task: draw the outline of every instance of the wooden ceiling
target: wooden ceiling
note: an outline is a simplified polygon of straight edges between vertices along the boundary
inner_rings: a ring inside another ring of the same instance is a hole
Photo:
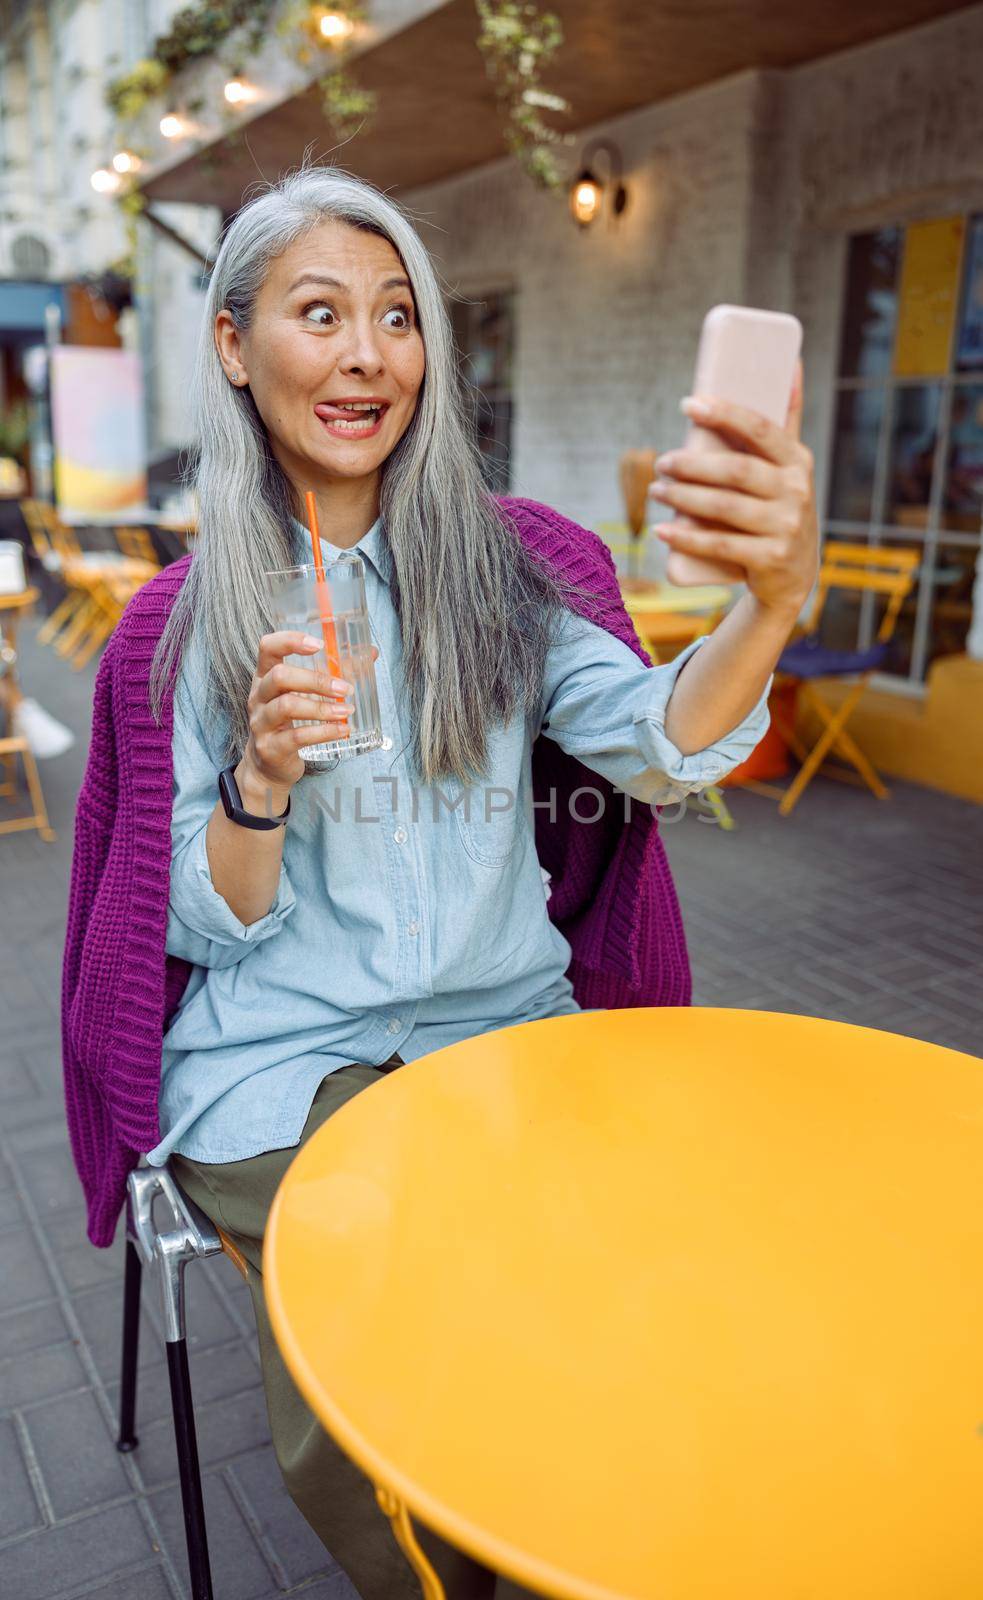
[[[365,54],[357,61],[357,79],[379,95],[379,112],[369,128],[335,152],[315,87],[251,119],[238,146],[210,156],[205,149],[150,177],[143,187],[148,198],[218,204],[226,213],[236,210],[247,187],[297,164],[308,146],[389,191],[407,190],[460,172],[503,155],[502,124],[476,43],[477,21],[473,0],[452,0]],[[581,128],[749,68],[789,68],[965,8],[965,0],[710,0],[550,0],[564,27],[565,41],[544,85],[572,102],[571,119],[552,118],[558,127]]]

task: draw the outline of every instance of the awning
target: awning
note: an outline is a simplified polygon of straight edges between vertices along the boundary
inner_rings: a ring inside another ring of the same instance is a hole
[[[582,128],[750,68],[786,69],[965,8],[963,0],[827,0],[819,5],[787,0],[549,0],[564,26],[565,42],[543,85],[571,101],[573,120],[554,119],[555,125]],[[359,82],[379,95],[379,112],[371,125],[332,155],[343,166],[389,191],[406,190],[459,173],[504,155],[502,122],[476,41],[478,21],[472,0],[451,0],[359,57],[356,67]],[[208,148],[149,176],[141,187],[149,200],[208,203],[230,213],[239,207],[245,190],[296,165],[310,145],[319,158],[331,155],[333,142],[322,111],[320,92],[315,86],[252,118],[236,144],[224,143],[219,156]]]
[[[49,305],[56,307],[60,319],[65,320],[65,298],[63,288],[56,284],[6,281],[0,283],[0,336],[13,335],[21,339],[33,336],[40,340],[44,339],[46,327],[46,312]]]

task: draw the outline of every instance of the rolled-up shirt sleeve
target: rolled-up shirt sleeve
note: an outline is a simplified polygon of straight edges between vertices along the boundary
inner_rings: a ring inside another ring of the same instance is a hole
[[[216,741],[207,738],[182,671],[176,690],[174,704],[173,763],[172,853],[166,943],[166,952],[204,967],[228,967],[239,961],[259,942],[276,934],[295,906],[295,897],[284,865],[281,870],[275,899],[267,915],[251,924],[242,923],[213,885],[207,854],[206,832],[217,798],[217,779],[221,757]]]
[[[770,725],[768,698],[774,675],[770,676],[755,705],[738,725],[713,745],[684,756],[665,733],[666,712],[675,682],[686,663],[706,642],[706,636],[695,640],[667,664],[647,667],[631,648],[604,629],[571,615],[565,621],[547,659],[540,732],[623,792],[649,804],[670,804],[717,782],[749,756]]]

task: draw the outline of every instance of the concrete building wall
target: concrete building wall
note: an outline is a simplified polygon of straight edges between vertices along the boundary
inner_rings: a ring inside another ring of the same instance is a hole
[[[102,272],[126,254],[127,240],[123,219],[113,200],[91,189],[91,172],[109,162],[116,146],[113,119],[104,101],[107,82],[128,68],[166,26],[181,0],[32,0],[0,42],[0,276],[15,276],[14,243],[25,234],[41,239],[49,251],[48,279],[59,282]],[[147,398],[148,444],[152,458],[190,442],[184,400],[204,296],[192,258],[141,223],[136,289],[141,309],[139,336]],[[218,214],[193,206],[162,207],[167,220],[205,251],[214,242]]]
[[[620,118],[589,131],[615,139],[623,153],[630,202],[620,219],[602,218],[583,232],[572,221],[564,197],[542,194],[505,161],[405,197],[451,288],[475,296],[508,286],[516,291],[514,492],[542,499],[586,522],[621,516],[617,462],[624,449],[679,442],[684,427],[677,403],[690,386],[695,344],[703,309],[718,300],[743,300],[751,181],[751,129],[757,98],[755,76],[745,74],[697,93]]]

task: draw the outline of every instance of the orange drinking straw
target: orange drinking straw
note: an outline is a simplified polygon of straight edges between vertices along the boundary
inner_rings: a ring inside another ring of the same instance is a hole
[[[313,551],[313,562],[315,569],[319,611],[326,659],[329,670],[336,678],[341,676],[340,656],[331,606],[330,593],[326,579],[321,550],[315,498],[314,493],[309,490],[306,494],[306,504]]]

